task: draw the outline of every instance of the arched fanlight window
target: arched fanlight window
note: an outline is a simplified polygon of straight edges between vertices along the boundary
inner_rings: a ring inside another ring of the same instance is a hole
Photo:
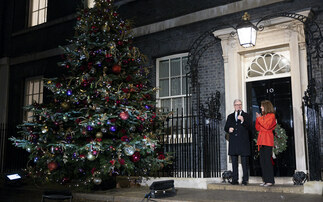
[[[290,63],[288,59],[287,59],[282,55],[274,53],[266,53],[254,59],[251,64],[248,68],[247,70],[247,74],[246,78],[260,77],[269,76],[274,76],[279,74],[283,76],[282,74],[289,74],[290,72]]]

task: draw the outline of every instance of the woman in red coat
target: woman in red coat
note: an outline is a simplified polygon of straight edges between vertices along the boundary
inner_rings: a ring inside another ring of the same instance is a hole
[[[260,186],[271,186],[275,183],[274,178],[273,166],[271,160],[272,153],[274,144],[274,138],[273,131],[276,127],[276,123],[275,112],[272,104],[269,100],[265,100],[261,102],[261,107],[262,115],[257,113],[256,114],[256,122],[255,126],[257,131],[259,131],[257,142],[258,148],[260,155],[260,163],[262,171],[262,176],[263,182]]]

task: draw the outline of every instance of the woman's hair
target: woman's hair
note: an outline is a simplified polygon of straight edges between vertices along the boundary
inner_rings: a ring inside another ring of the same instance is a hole
[[[261,101],[261,106],[265,107],[264,108],[264,114],[262,115],[265,115],[269,113],[275,113],[274,107],[273,107],[272,103],[268,100],[265,100]]]

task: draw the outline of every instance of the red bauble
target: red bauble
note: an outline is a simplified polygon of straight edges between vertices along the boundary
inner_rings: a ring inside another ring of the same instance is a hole
[[[119,65],[114,65],[112,68],[113,73],[118,74],[120,74],[121,70],[121,66]]]
[[[118,160],[121,165],[125,165],[125,160],[123,159],[118,159]]]
[[[140,159],[140,153],[139,152],[135,152],[132,156],[132,161],[134,162],[138,162]]]
[[[130,117],[129,116],[128,112],[121,112],[120,115],[119,115],[122,120],[126,120]]]
[[[159,154],[157,158],[161,160],[165,159],[165,158],[164,154]]]
[[[49,163],[48,164],[48,169],[51,171],[55,170],[55,168],[56,170],[58,166],[56,162],[51,162]]]

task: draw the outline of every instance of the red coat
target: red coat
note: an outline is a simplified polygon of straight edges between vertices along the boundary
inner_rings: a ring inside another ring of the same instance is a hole
[[[257,131],[259,131],[257,142],[258,148],[259,151],[259,146],[264,145],[273,147],[274,145],[274,138],[273,131],[275,128],[277,123],[276,122],[275,114],[273,113],[269,113],[265,115],[257,118],[255,126]]]

